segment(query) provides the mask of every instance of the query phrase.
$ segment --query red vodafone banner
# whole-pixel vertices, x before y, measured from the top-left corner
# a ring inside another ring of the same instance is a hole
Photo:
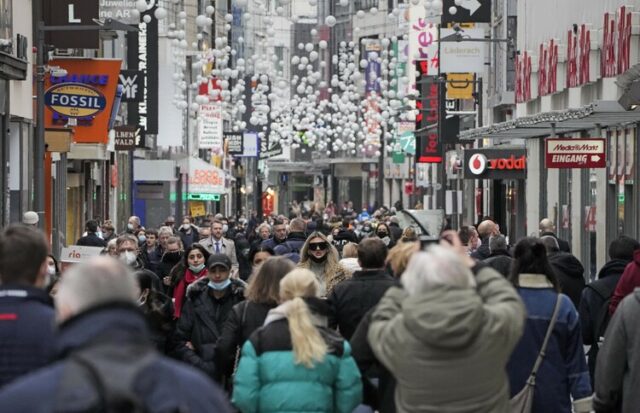
[[[571,168],[606,168],[606,143],[605,139],[596,138],[576,139],[554,139],[545,139],[546,168],[558,168],[562,169]]]

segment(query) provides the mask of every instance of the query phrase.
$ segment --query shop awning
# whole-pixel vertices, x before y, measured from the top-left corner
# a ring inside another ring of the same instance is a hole
[[[459,134],[461,140],[496,139],[521,139],[541,137],[551,135],[554,125],[556,135],[594,129],[598,127],[604,128],[624,125],[640,121],[640,108],[633,110],[626,110],[616,101],[596,101],[591,104],[577,109],[568,109],[560,111],[552,111],[519,118],[511,121],[503,122],[484,127],[464,131]]]

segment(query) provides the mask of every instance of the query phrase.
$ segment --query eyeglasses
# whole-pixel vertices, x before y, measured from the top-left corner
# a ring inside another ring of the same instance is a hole
[[[328,248],[328,244],[326,242],[323,242],[319,243],[310,243],[309,245],[309,249],[313,251],[318,251],[325,250]]]

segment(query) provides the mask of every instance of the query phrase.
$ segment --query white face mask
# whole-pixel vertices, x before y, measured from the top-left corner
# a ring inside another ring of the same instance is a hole
[[[137,258],[135,253],[131,251],[126,251],[123,253],[121,253],[119,257],[121,261],[128,265],[132,265],[136,262],[136,258]]]
[[[183,224],[182,227],[182,229],[186,231],[187,230],[191,227],[190,226],[189,224]]]
[[[55,265],[48,265],[47,272],[48,275],[50,276],[54,276],[56,274],[56,270]]]
[[[223,233],[226,233],[228,230],[228,225],[223,225],[222,229]]]

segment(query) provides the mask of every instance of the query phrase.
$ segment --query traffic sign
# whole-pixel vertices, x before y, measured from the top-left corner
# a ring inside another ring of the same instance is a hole
[[[606,143],[605,139],[598,138],[576,139],[557,139],[546,139],[545,143],[546,151],[546,167],[563,169],[572,168],[606,168]]]
[[[491,22],[491,0],[443,0],[443,8],[442,23],[463,23],[468,22],[487,23]],[[452,8],[455,7],[455,13],[451,14]]]

